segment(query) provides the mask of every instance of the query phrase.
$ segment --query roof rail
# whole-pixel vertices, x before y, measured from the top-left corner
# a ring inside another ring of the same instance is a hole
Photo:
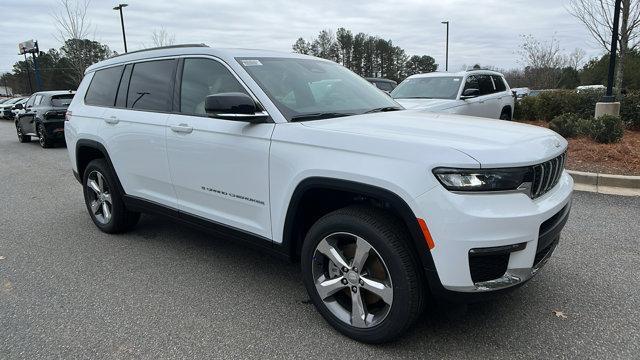
[[[122,53],[112,57],[110,58],[113,58],[130,54],[143,52],[148,51],[157,50],[168,49],[177,48],[198,47],[209,47],[209,46],[203,43],[199,43],[201,44],[182,44],[166,46],[156,47],[143,49],[129,52],[125,53]]]

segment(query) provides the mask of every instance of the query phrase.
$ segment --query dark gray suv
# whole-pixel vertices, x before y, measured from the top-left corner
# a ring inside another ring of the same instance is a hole
[[[23,143],[30,142],[32,136],[38,137],[40,145],[44,148],[50,147],[58,140],[64,140],[64,123],[66,111],[74,95],[74,91],[45,91],[35,93],[30,97],[24,105],[18,105],[17,109],[22,109],[24,106],[25,112],[17,116],[15,121],[16,129],[19,141]]]

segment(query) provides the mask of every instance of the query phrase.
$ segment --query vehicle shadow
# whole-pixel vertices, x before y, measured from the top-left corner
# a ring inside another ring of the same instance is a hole
[[[237,242],[213,236],[188,226],[171,222],[162,217],[144,215],[137,228],[126,236],[132,235],[134,241],[153,244],[174,253],[168,256],[179,258],[186,256],[191,261],[208,264],[213,271],[228,271],[225,276],[233,281],[243,281],[253,293],[260,294],[253,302],[285,305],[282,309],[270,309],[275,314],[282,312],[299,312],[298,316],[305,317],[304,323],[312,323],[326,333],[325,338],[351,346],[375,348],[377,353],[381,351],[394,356],[404,353],[413,356],[418,352],[425,352],[425,342],[437,348],[457,347],[461,351],[460,343],[482,347],[503,346],[503,339],[518,335],[513,330],[524,324],[514,323],[510,320],[526,310],[526,300],[537,293],[526,289],[526,285],[520,289],[494,300],[462,306],[448,305],[431,302],[420,320],[405,336],[394,342],[377,346],[358,343],[342,336],[328,326],[315,310],[310,302],[300,278],[299,264],[290,263],[265,254]],[[220,285],[215,282],[200,283],[202,292],[207,292],[209,286],[214,287]],[[273,284],[277,284],[278,291],[274,291]]]

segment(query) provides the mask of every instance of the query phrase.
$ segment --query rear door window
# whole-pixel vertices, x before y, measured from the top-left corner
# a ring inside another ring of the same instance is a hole
[[[127,107],[134,109],[166,112],[171,110],[172,98],[172,85],[177,61],[173,60],[163,60],[138,63],[134,65],[129,86],[127,100]]]
[[[480,92],[480,95],[486,95],[491,94],[495,92],[495,89],[492,81],[490,76],[488,75],[480,75],[476,76],[478,80]]]
[[[96,71],[93,77],[85,96],[85,103],[89,105],[106,106],[114,106],[116,94],[122,71],[123,66],[119,66]]]

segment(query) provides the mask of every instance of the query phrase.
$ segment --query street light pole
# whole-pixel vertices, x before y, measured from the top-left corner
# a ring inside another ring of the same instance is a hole
[[[113,10],[119,10],[121,22],[122,32],[124,44],[124,50],[126,54],[127,52],[127,47],[125,31],[122,8],[128,6],[128,4],[119,4],[119,5],[113,8]]]
[[[614,102],[615,98],[612,93],[613,89],[614,76],[615,70],[615,66],[617,53],[618,33],[619,21],[621,5],[621,0],[616,0],[614,7],[614,14],[612,30],[611,46],[609,64],[608,75],[608,79],[606,93],[605,97],[603,98],[603,102]],[[618,89],[619,92],[622,89]]]
[[[449,44],[449,21],[443,21],[440,23],[445,24],[446,24],[446,47],[445,66],[445,71],[448,71],[448,62]]]

